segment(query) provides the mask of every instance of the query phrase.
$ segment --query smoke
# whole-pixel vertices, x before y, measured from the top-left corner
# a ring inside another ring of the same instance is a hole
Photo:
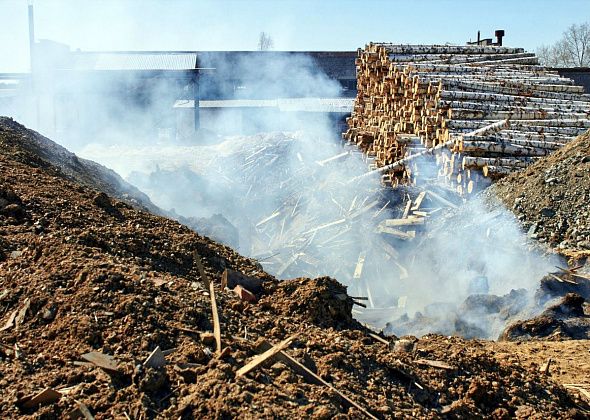
[[[149,195],[153,202],[202,232],[237,248],[241,253],[258,259],[266,270],[280,278],[328,275],[349,286],[349,295],[366,298],[367,309],[355,309],[356,318],[395,334],[438,332],[495,338],[506,322],[529,305],[529,294],[556,262],[530,248],[513,215],[503,207],[478,195],[455,211],[428,195],[420,208],[428,213],[426,224],[398,229],[409,236],[404,240],[382,229],[387,219],[401,218],[408,193],[415,200],[417,193],[410,188],[385,189],[374,176],[350,184],[351,179],[366,172],[368,163],[354,147],[341,145],[339,124],[343,114],[328,112],[343,94],[341,86],[318,69],[318,65],[309,55],[266,52],[254,53],[201,54],[199,65],[216,69],[200,77],[201,110],[201,130],[192,132],[192,88],[187,80],[175,80],[154,76],[147,78],[131,73],[86,73],[83,77],[63,70],[69,55],[56,45],[46,62],[52,62],[34,79],[35,95],[12,113],[83,157],[108,165]],[[421,162],[418,184],[461,205],[453,194],[447,194],[434,166]],[[41,118],[37,122],[26,109],[39,109]]]

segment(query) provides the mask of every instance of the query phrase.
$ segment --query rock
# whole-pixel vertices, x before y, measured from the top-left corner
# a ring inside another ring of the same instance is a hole
[[[555,210],[554,210],[550,208],[543,208],[542,210],[541,208],[540,214],[545,217],[554,217],[556,213]]]
[[[42,320],[43,319],[47,321],[53,321],[51,320],[55,319],[56,313],[56,308],[52,306],[49,307],[45,308],[44,308],[41,313]]]
[[[414,342],[413,340],[405,339],[400,339],[395,342],[393,349],[394,353],[411,353],[414,349]]]

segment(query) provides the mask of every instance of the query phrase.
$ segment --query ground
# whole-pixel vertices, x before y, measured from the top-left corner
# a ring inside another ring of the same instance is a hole
[[[535,360],[527,344],[497,343],[436,335],[405,338],[403,342],[377,336],[351,318],[352,301],[343,286],[331,278],[297,279],[279,282],[263,271],[258,263],[200,235],[177,222],[154,215],[111,197],[51,164],[27,146],[27,137],[14,143],[15,127],[0,123],[0,388],[0,411],[8,418],[60,418],[78,415],[97,418],[265,418],[286,417],[359,418],[370,415],[379,418],[487,417],[492,418],[588,418],[589,407],[583,400],[560,385],[562,380],[581,382],[580,376],[563,376],[553,368],[547,376],[530,362],[544,360],[544,354]],[[289,337],[294,338],[284,351],[356,404],[355,408],[326,384],[311,383],[308,377],[275,359],[240,377],[237,372],[255,356],[262,339],[274,345]],[[221,290],[221,275],[227,267],[264,281],[256,302],[245,302],[229,289]],[[213,330],[210,289],[205,286],[211,280],[219,310],[222,348],[218,349],[209,333]],[[548,354],[575,345],[583,355],[585,342],[541,342]],[[158,348],[166,351],[165,362],[152,365],[145,360]],[[27,405],[27,398],[49,388],[42,403]],[[577,369],[581,375],[584,369],[581,355]],[[566,367],[563,353],[557,369]],[[197,261],[201,259],[205,274],[201,274]],[[523,348],[528,353],[515,360]]]

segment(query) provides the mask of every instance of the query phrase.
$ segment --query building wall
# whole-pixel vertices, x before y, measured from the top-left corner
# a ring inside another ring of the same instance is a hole
[[[590,68],[558,68],[556,69],[560,76],[571,78],[578,85],[584,86],[585,93],[590,94]]]

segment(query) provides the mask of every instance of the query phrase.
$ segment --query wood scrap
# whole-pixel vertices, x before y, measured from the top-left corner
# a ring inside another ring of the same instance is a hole
[[[291,344],[293,340],[297,338],[297,333],[296,335],[291,336],[272,347],[263,353],[255,357],[249,362],[241,368],[236,372],[236,376],[240,377],[245,375],[251,371],[255,369],[261,364],[270,359],[282,350],[286,348]]]
[[[24,397],[18,400],[16,404],[26,409],[30,409],[42,404],[47,404],[52,403],[58,401],[62,397],[61,393],[51,388],[46,388],[41,391],[35,394]]]
[[[143,366],[148,366],[153,368],[158,369],[166,365],[166,361],[165,356],[158,345],[150,354],[146,359],[143,364]]]
[[[357,409],[368,418],[373,419],[377,419],[377,418],[357,403],[352,400],[329,383],[320,377],[301,363],[286,353],[285,351],[280,350],[273,355],[273,356],[290,367],[305,378],[309,382],[325,386],[335,393],[348,405]],[[267,353],[275,348],[269,343],[265,341],[261,341],[258,346],[259,351],[263,351]]]
[[[263,281],[256,277],[248,276],[238,271],[233,270],[229,269],[225,269],[222,275],[221,284],[223,289],[227,288],[232,289],[239,285],[244,287],[248,290],[254,293],[258,293],[262,292],[262,285]]]
[[[110,373],[119,373],[118,365],[114,357],[100,352],[93,351],[93,352],[86,353],[81,356],[83,360],[96,366]]]
[[[77,406],[74,410],[70,411],[68,414],[69,419],[74,420],[81,419],[90,420],[94,420],[94,417],[86,405],[80,401],[74,400],[76,402]]]
[[[447,370],[457,370],[454,367],[444,362],[439,360],[418,359],[413,362],[419,365],[432,367],[435,368]]]
[[[194,262],[195,261],[199,270],[200,275],[203,282],[208,287],[209,291],[213,323],[213,331],[215,336],[216,344],[216,353],[219,355],[222,351],[221,332],[221,328],[215,293],[214,284],[209,279],[206,273],[202,264],[201,259],[196,250],[193,253]]]
[[[363,268],[365,261],[366,256],[366,252],[362,250],[360,254],[359,254],[357,263],[354,271],[353,278],[356,279],[360,279],[362,275]]]

